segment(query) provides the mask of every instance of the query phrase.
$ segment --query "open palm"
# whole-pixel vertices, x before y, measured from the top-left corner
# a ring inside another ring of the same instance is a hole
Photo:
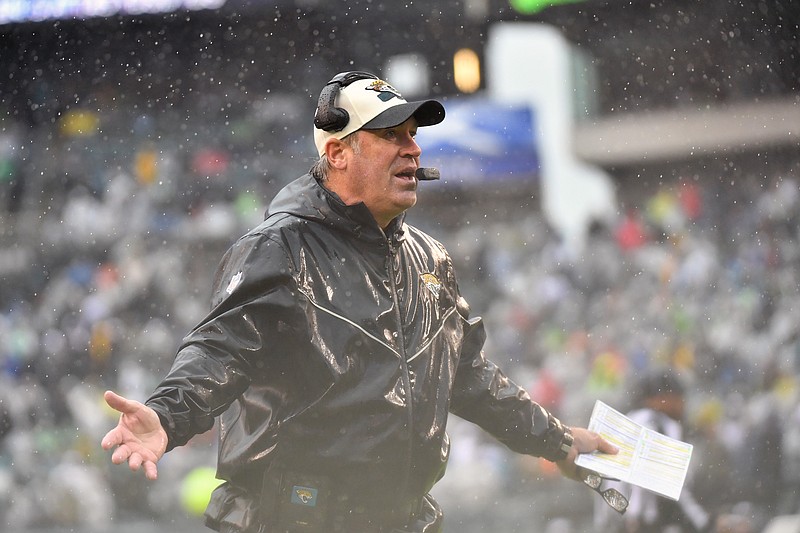
[[[110,407],[121,413],[118,425],[104,436],[101,442],[103,449],[109,450],[117,446],[112,455],[112,462],[117,465],[127,461],[130,469],[137,472],[142,467],[147,478],[153,480],[157,478],[157,462],[165,453],[168,439],[157,414],[152,409],[137,401],[125,398],[111,391],[106,391],[103,397]]]

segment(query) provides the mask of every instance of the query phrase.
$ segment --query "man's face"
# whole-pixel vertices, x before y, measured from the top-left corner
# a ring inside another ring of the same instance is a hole
[[[655,410],[662,412],[675,420],[679,421],[683,418],[685,402],[683,395],[671,392],[666,392],[652,396],[647,402],[647,406]]]
[[[416,203],[417,180],[414,175],[418,167],[421,150],[414,139],[417,129],[417,121],[413,117],[396,127],[376,130],[362,130],[356,133],[359,137],[357,149],[351,152],[347,167],[349,198],[363,201],[381,227],[385,227],[391,220]]]

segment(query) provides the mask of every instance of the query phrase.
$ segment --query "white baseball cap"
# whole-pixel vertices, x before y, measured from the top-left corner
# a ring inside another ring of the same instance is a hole
[[[332,138],[341,139],[360,129],[377,129],[393,127],[403,123],[412,116],[416,118],[419,126],[428,126],[440,123],[446,117],[443,105],[435,100],[407,102],[398,91],[386,82],[369,73],[363,72],[345,72],[337,75],[322,90],[315,115],[314,141],[320,156],[324,153],[326,142]]]

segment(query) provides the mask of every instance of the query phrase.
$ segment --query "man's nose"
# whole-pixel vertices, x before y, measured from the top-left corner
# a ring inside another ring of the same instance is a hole
[[[407,138],[404,149],[409,156],[415,157],[419,157],[422,151],[420,147],[413,136],[409,135]]]

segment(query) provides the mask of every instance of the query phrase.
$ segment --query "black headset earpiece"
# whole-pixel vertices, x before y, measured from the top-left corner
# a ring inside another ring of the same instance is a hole
[[[314,125],[319,129],[329,132],[334,132],[343,130],[347,125],[349,121],[349,113],[345,109],[335,106],[335,101],[338,94],[341,89],[358,80],[365,79],[379,79],[375,75],[368,72],[360,71],[341,72],[335,76],[325,85],[320,94],[314,120]]]

